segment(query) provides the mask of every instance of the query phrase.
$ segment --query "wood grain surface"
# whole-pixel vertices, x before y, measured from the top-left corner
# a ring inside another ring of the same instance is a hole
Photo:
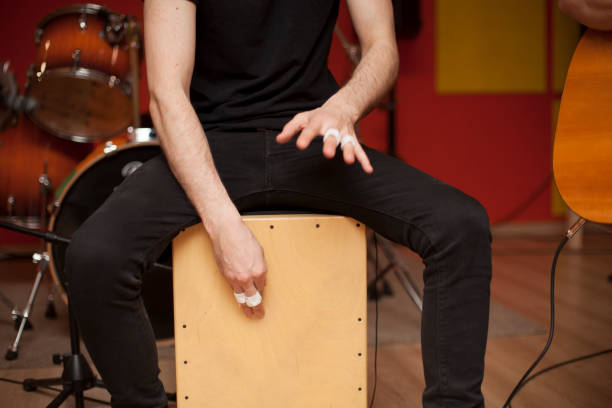
[[[267,316],[260,320],[247,318],[237,306],[230,287],[217,270],[207,234],[201,225],[194,226],[179,235],[173,244],[177,397],[179,407],[241,408],[247,406],[274,408],[309,408],[314,407],[365,408],[367,404],[366,273],[365,227],[352,219],[339,216],[312,215],[244,216],[245,221],[264,249],[268,266],[267,284],[264,295]]]

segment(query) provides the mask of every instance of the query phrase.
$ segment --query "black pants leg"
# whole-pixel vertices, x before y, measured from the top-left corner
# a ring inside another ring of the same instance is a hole
[[[345,165],[339,157],[328,161],[322,155],[320,138],[306,151],[298,151],[293,144],[279,145],[274,142],[275,132],[224,133],[209,132],[208,137],[217,168],[232,199],[240,210],[264,206],[309,208],[352,216],[388,238],[411,248],[421,255],[426,265],[422,339],[426,385],[423,401],[425,407],[474,407],[483,405],[481,387],[489,310],[490,254],[490,239],[487,214],[476,201],[455,189],[399,161],[372,150],[367,150],[375,169],[374,175],[366,175],[358,167]],[[85,342],[112,395],[114,407],[163,407],[166,403],[158,373],[154,337],[140,298],[141,283],[148,267],[180,229],[198,221],[197,215],[170,171],[162,156],[148,162],[126,180],[97,212],[78,230],[68,251],[66,272],[69,283],[69,292]]]

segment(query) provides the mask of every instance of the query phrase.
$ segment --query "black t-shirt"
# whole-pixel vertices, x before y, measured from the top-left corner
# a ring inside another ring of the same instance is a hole
[[[253,129],[257,128],[280,129],[295,113],[320,107],[339,87],[328,68],[327,62],[333,30],[338,14],[338,0],[195,0],[197,5],[195,66],[191,86],[191,101],[205,129]]]

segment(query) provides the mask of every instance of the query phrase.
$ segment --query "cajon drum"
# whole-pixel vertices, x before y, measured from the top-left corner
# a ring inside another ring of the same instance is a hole
[[[352,219],[340,216],[305,214],[243,216],[244,220],[263,247],[268,267],[267,284],[263,295],[266,314],[261,320],[246,317],[239,308],[232,290],[217,269],[207,233],[201,224],[189,228],[180,234],[173,242],[176,369],[178,407],[235,408],[257,407],[268,408],[311,408],[315,407],[358,408],[367,406],[366,261],[365,226]]]

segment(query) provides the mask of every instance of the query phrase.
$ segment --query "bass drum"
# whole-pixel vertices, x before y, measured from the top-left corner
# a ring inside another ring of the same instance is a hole
[[[131,134],[114,138],[101,145],[79,164],[73,172],[57,190],[53,213],[50,219],[49,231],[64,237],[71,237],[78,228],[106,199],[121,182],[141,166],[145,162],[162,152],[153,130],[140,128]],[[155,268],[147,274],[146,282],[143,287],[143,298],[157,338],[173,337],[172,291],[171,273],[166,270]],[[62,275],[65,264],[66,244],[48,244],[49,262],[51,273],[58,286],[64,290]],[[159,261],[166,264],[170,257],[168,250]],[[65,291],[61,295],[66,300]]]

